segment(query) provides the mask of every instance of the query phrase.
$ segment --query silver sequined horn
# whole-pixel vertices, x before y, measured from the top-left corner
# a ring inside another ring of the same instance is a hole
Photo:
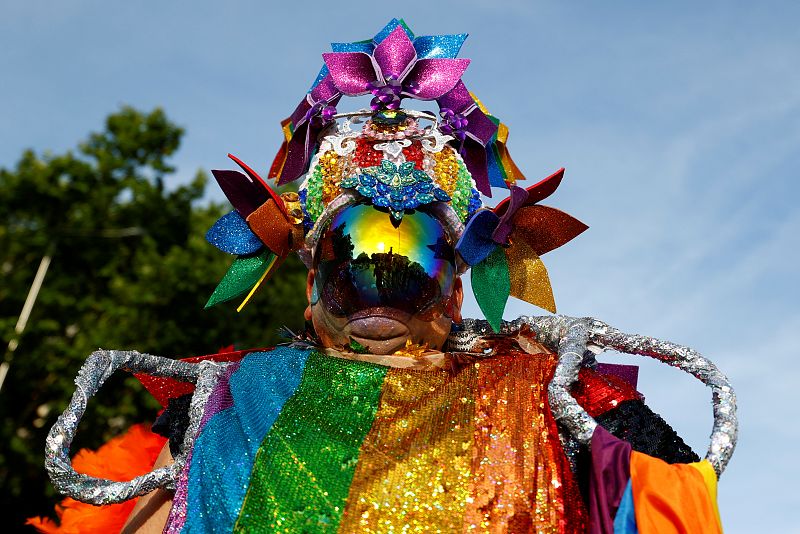
[[[77,388],[67,408],[51,429],[46,440],[45,455],[45,466],[55,488],[62,493],[80,501],[96,505],[119,503],[150,492],[161,487],[173,487],[186,460],[186,453],[190,450],[201,419],[202,410],[224,366],[215,362],[207,361],[191,363],[130,351],[112,351],[100,350],[93,353],[84,364],[75,380]],[[173,464],[155,470],[126,482],[121,482],[98,478],[78,473],[73,469],[70,458],[70,447],[89,398],[93,396],[112,373],[121,368],[133,372],[143,372],[153,376],[168,377],[195,383],[196,387],[190,405],[190,422],[185,436],[181,454],[177,455]]]
[[[576,401],[569,391],[576,381],[587,347],[616,350],[624,353],[648,356],[678,368],[694,376],[712,389],[714,424],[706,457],[720,477],[733,453],[736,444],[738,429],[735,394],[729,381],[712,362],[702,356],[691,348],[645,336],[626,334],[598,320],[590,318],[579,319],[561,316],[524,318],[536,333],[540,341],[558,350],[559,361],[548,389],[550,406],[554,416],[580,443],[589,444],[597,423]]]

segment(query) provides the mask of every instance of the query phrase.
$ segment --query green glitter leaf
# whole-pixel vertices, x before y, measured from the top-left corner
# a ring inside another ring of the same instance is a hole
[[[350,342],[348,347],[353,353],[360,354],[365,354],[369,352],[369,348],[366,346],[360,343],[351,337],[350,338]]]
[[[238,297],[249,291],[259,280],[269,266],[275,254],[265,248],[261,253],[255,256],[243,257],[237,257],[216,288],[206,304],[205,308],[211,307],[219,303],[228,301]]]
[[[486,259],[472,267],[471,278],[472,289],[480,309],[495,332],[499,332],[502,321],[503,312],[510,293],[511,285],[508,264],[505,252],[499,245]]]

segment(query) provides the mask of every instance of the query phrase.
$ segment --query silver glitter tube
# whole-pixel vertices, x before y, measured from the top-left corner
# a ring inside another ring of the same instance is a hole
[[[589,445],[597,423],[577,402],[570,392],[576,381],[587,350],[596,353],[608,349],[630,354],[648,356],[680,369],[696,377],[711,389],[714,420],[707,457],[719,477],[729,462],[735,448],[738,432],[735,394],[729,381],[712,362],[690,348],[650,337],[623,333],[601,321],[591,318],[575,318],[563,316],[545,316],[531,317],[523,316],[513,321],[503,322],[500,334],[513,334],[526,324],[536,333],[538,341],[558,352],[559,360],[548,388],[549,400],[554,417],[579,442]],[[494,334],[485,320],[465,319],[461,327],[452,332],[448,340],[449,350],[470,352],[482,338]]]
[[[712,390],[712,401],[714,421],[706,458],[712,465],[718,477],[722,474],[732,455],[737,441],[738,425],[736,414],[736,398],[731,384],[712,362],[690,348],[651,337],[624,333],[598,320],[591,318],[579,319],[561,316],[523,318],[537,334],[540,342],[558,349],[559,360],[548,390],[552,412],[556,419],[567,428],[574,437],[584,444],[589,444],[597,424],[572,397],[570,390],[577,380],[584,354],[591,347],[592,351],[609,349],[624,353],[648,356],[680,369],[696,377]]]
[[[62,493],[79,501],[96,505],[119,503],[163,487],[168,488],[173,486],[190,450],[202,416],[203,408],[224,366],[214,362],[206,361],[195,364],[131,351],[116,351],[98,350],[89,357],[80,370],[75,380],[76,389],[67,408],[52,427],[46,440],[45,451],[45,466],[55,488]],[[111,481],[78,473],[73,469],[70,458],[70,447],[88,402],[112,373],[118,369],[193,382],[196,386],[190,405],[190,421],[181,452],[172,464],[155,470],[126,482]]]

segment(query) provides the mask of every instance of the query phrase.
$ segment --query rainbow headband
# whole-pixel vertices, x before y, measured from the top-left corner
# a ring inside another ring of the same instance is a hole
[[[267,175],[281,186],[305,177],[297,192],[276,193],[255,171],[234,156],[229,155],[243,171],[219,170],[211,171],[234,208],[209,230],[206,240],[236,258],[205,307],[243,297],[239,311],[293,251],[310,267],[314,248],[327,223],[339,212],[355,204],[366,203],[388,213],[395,224],[402,224],[403,214],[420,208],[433,212],[440,221],[458,253],[462,272],[471,268],[472,287],[481,310],[495,330],[499,328],[509,295],[554,312],[555,306],[548,274],[539,256],[578,236],[587,226],[561,211],[538,204],[554,192],[563,177],[563,169],[525,189],[515,184],[525,179],[507,151],[508,128],[484,108],[460,79],[470,60],[455,58],[467,34],[415,37],[403,20],[394,19],[370,40],[332,44],[333,52],[323,54],[324,65],[308,93],[282,125],[285,139]],[[369,109],[342,114],[336,108],[342,96],[373,95]],[[437,102],[438,114],[401,109],[403,98]],[[509,196],[492,209],[484,208],[480,195],[491,196],[491,186],[510,189]]]

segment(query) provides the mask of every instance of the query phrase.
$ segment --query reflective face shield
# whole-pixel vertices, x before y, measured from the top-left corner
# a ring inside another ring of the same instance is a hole
[[[388,214],[368,205],[357,205],[346,209],[334,217],[318,244],[314,260],[315,270],[315,295],[312,300],[319,299],[329,312],[338,317],[345,317],[370,308],[381,307],[394,308],[426,320],[433,320],[445,313],[452,293],[456,270],[454,251],[441,225],[433,215],[420,210],[405,214],[397,227],[393,225]]]

